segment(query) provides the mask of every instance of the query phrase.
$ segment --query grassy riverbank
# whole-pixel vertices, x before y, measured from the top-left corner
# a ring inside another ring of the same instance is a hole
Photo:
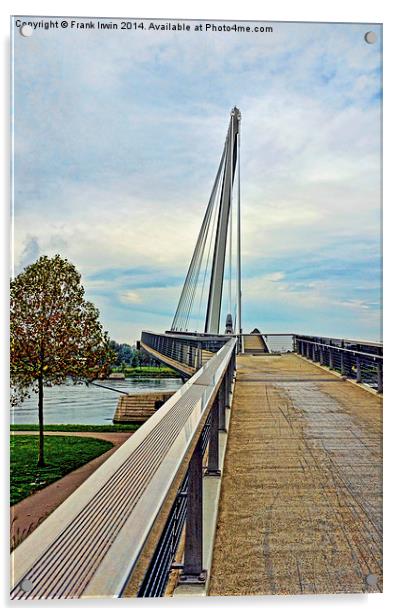
[[[53,424],[44,426],[45,431],[68,432],[134,432],[142,424],[121,424],[113,425],[114,424],[99,425],[63,424]],[[40,427],[36,424],[10,424],[10,431],[38,431]]]
[[[161,378],[180,378],[177,372],[171,368],[164,366],[158,367],[144,366],[141,367],[126,367],[114,368],[111,372],[118,373],[123,373],[126,377],[137,376]]]
[[[46,466],[42,468],[37,468],[38,446],[38,435],[12,435],[10,450],[10,501],[12,505],[50,484],[58,480],[70,472],[109,450],[113,445],[108,441],[93,438],[54,436],[45,437],[44,443]]]

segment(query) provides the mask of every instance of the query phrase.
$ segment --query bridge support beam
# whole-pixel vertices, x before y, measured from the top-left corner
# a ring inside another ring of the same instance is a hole
[[[206,572],[203,568],[203,501],[202,454],[201,439],[199,439],[191,459],[189,467],[189,475],[187,497],[186,536],[185,541],[184,562],[183,571],[179,581],[182,584],[204,584],[206,580]]]
[[[219,333],[220,316],[223,287],[223,278],[225,263],[228,230],[232,223],[231,214],[233,195],[233,186],[238,156],[238,137],[240,126],[241,114],[235,106],[231,113],[228,135],[226,141],[223,178],[222,183],[214,248],[209,292],[205,326],[205,333]],[[238,270],[238,333],[241,333],[241,293],[240,264]],[[241,231],[238,230],[238,237]]]

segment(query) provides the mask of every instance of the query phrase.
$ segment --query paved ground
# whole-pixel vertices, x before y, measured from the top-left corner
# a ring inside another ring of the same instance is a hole
[[[340,378],[292,354],[279,357],[240,356],[238,363],[238,372],[224,473],[210,587],[210,595],[382,592],[382,398]]]
[[[18,538],[27,536],[78,487],[111,455],[130,437],[132,433],[92,432],[44,432],[49,436],[55,435],[62,436],[78,436],[103,439],[114,443],[113,448],[55,482],[21,501],[12,507],[10,517],[13,522],[11,532],[12,544]],[[20,435],[27,434],[37,434],[37,432],[19,431],[14,433]]]

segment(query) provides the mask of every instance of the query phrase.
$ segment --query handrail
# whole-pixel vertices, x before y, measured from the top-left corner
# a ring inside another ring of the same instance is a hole
[[[383,341],[371,341],[359,339],[350,339],[342,338],[335,336],[316,336],[305,334],[292,334],[297,338],[301,338],[311,340],[338,340],[341,342],[352,344],[358,344],[366,346],[370,346],[383,347]]]
[[[362,342],[345,339],[312,337],[294,335],[294,348],[298,354],[304,356],[309,360],[328,366],[332,370],[338,370],[344,378],[355,379],[357,383],[365,383],[376,389],[378,393],[383,393],[383,347],[381,343]]]
[[[383,359],[382,355],[376,354],[367,353],[363,351],[360,351],[356,349],[351,349],[351,348],[334,345],[324,343],[317,340],[311,340],[308,338],[302,338],[296,337],[296,342],[303,342],[313,344],[327,348],[335,349],[338,351],[345,351],[345,353],[350,353],[356,356],[363,356],[372,358],[374,360],[378,359],[381,360]]]
[[[164,358],[172,359],[174,363],[169,364],[176,369],[191,375],[193,370],[185,370],[185,365],[197,370],[203,365],[202,351],[210,351],[214,354],[230,340],[236,338],[233,336],[215,336],[209,335],[199,336],[195,335],[191,336],[155,333],[147,331],[143,331],[141,337],[141,343],[147,352],[155,351],[154,356],[160,355]]]
[[[231,339],[138,430],[29,536],[12,554],[12,598],[22,599],[43,598],[113,597],[136,595],[167,520],[180,486],[187,472],[193,452],[197,449],[202,431],[219,392],[232,376],[232,363],[235,359],[236,339]]]

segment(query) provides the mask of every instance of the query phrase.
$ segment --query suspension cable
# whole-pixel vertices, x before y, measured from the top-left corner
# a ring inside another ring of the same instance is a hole
[[[193,255],[181,294],[175,316],[172,325],[172,331],[175,331],[182,327],[184,321],[186,323],[191,309],[193,296],[198,280],[198,273],[202,260],[209,229],[209,225],[212,215],[215,202],[215,198],[219,184],[222,170],[224,164],[226,153],[226,144],[225,144],[218,170],[212,190],[205,215],[201,227]]]

